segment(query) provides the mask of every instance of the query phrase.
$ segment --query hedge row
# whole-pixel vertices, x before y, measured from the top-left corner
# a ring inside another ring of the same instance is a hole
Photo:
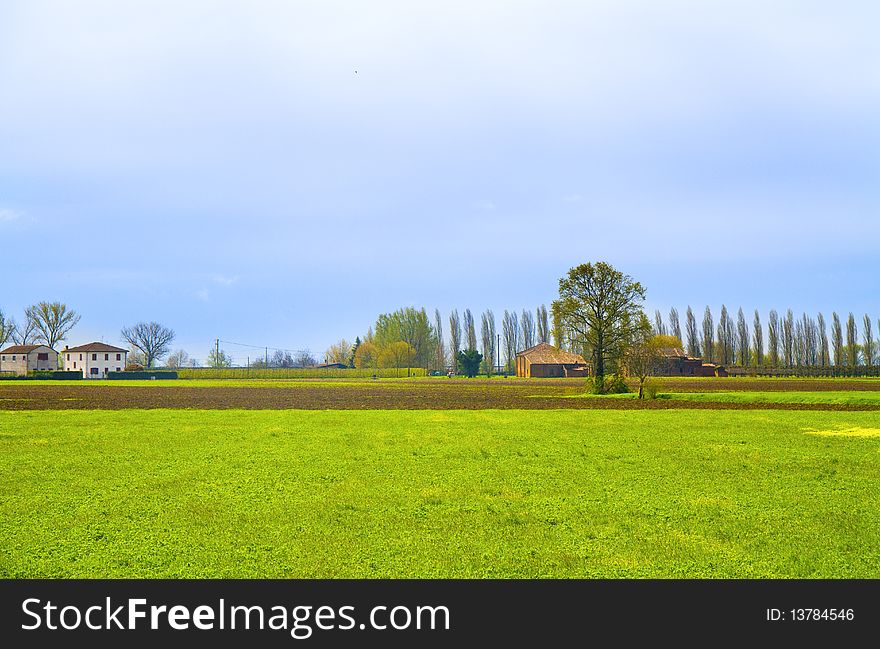
[[[425,377],[425,368],[406,368],[350,369],[274,368],[266,369],[232,368],[219,369],[209,368],[182,368],[177,371],[181,379],[294,379],[317,378],[370,378],[374,375],[380,378],[411,377]]]

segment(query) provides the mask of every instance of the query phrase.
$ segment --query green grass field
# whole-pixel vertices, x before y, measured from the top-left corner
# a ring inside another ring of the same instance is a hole
[[[765,392],[745,391],[683,392],[659,392],[656,398],[684,401],[747,404],[776,403],[787,404],[822,404],[845,405],[873,405],[880,406],[880,391],[868,391],[849,390],[845,391],[769,391]],[[605,395],[601,398],[624,399],[637,399],[637,393]],[[593,398],[594,395],[579,394],[567,398]]]
[[[880,577],[880,414],[873,412],[733,411],[532,411],[528,410],[430,411],[169,410],[55,411],[0,411],[1,480],[0,577]]]

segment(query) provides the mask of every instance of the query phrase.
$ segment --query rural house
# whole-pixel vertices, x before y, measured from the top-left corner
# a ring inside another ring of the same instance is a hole
[[[30,371],[53,371],[58,369],[58,352],[45,345],[15,345],[0,351],[0,372],[9,372],[19,375],[26,375]]]
[[[65,371],[75,371],[82,372],[84,378],[105,378],[109,372],[118,372],[123,371],[126,365],[128,351],[124,349],[98,342],[93,342],[88,344],[71,348],[65,348],[62,353]]]
[[[580,355],[565,351],[546,343],[539,344],[516,354],[516,376],[521,377],[584,377],[589,375],[590,367],[586,360]]]

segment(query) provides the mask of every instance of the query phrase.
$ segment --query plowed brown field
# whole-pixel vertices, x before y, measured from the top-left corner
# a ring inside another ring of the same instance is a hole
[[[187,387],[184,381],[168,386],[49,385],[45,383],[0,384],[0,410],[141,409],[305,409],[309,410],[418,409],[738,409],[872,411],[880,410],[879,405],[851,404],[730,403],[660,399],[647,401],[603,397],[570,399],[558,398],[583,394],[584,381],[440,380],[380,383],[347,383],[330,386],[304,383],[288,387]],[[663,389],[678,392],[709,392],[722,390],[753,391],[822,391],[861,390],[880,391],[880,381],[867,381],[710,379],[706,380],[667,380],[663,381]]]

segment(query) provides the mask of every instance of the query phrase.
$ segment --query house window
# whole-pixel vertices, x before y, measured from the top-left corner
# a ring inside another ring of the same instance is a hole
[[[121,368],[120,367],[116,367],[116,372],[120,372],[121,370]]]
[[[82,361],[83,359],[82,354],[79,354],[79,360]]]
[[[95,361],[97,360],[97,354],[92,354],[92,360]]]
[[[2,361],[6,361],[6,357],[4,354],[2,357]]]
[[[76,369],[77,367],[77,362],[73,362],[73,368]]]
[[[67,354],[66,357],[67,361],[70,361],[70,354]]]
[[[48,353],[38,353],[38,361],[48,361],[49,357]]]
[[[16,361],[16,357],[14,354],[12,357],[12,361],[14,362]]]
[[[109,368],[105,367],[104,369],[104,373],[105,375],[109,372]]]
[[[99,373],[99,368],[95,367],[91,367],[93,368],[90,368],[90,374],[93,375],[98,375]]]
[[[108,360],[109,360],[109,354],[105,354],[105,361]]]
[[[121,354],[117,353],[116,356],[116,360],[119,361],[121,360]]]

